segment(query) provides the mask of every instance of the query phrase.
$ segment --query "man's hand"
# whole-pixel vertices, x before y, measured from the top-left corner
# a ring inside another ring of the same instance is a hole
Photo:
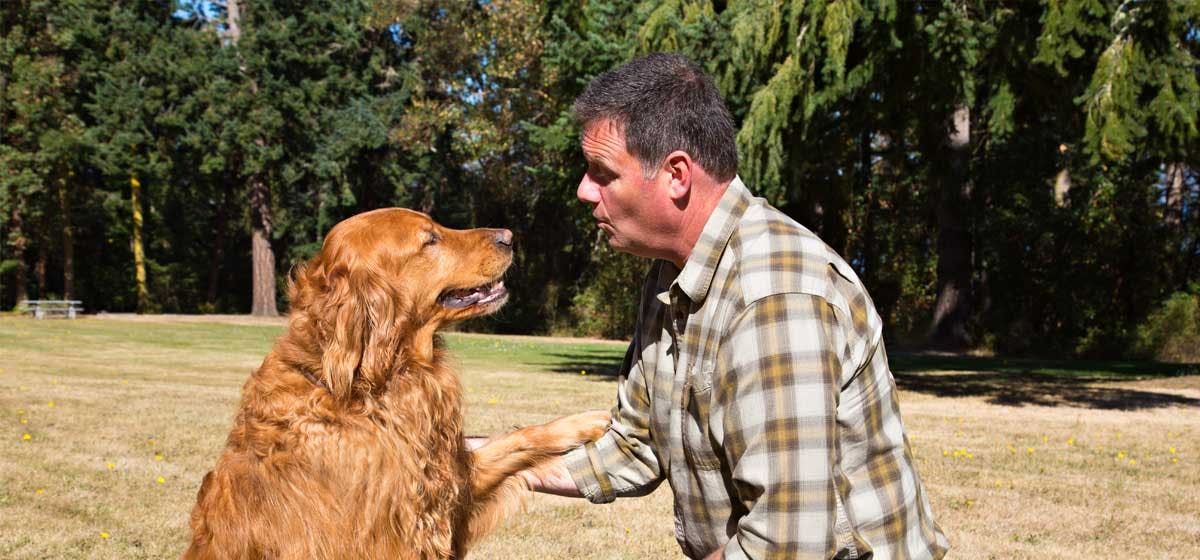
[[[568,470],[562,457],[557,457],[551,461],[532,469],[521,471],[518,475],[524,479],[531,490],[544,493],[569,497],[582,497],[582,496]]]
[[[703,560],[719,560],[722,558],[723,548],[719,548],[706,556]]]

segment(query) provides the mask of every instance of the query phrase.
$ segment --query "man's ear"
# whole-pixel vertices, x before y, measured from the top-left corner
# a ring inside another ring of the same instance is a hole
[[[686,200],[691,190],[695,163],[686,152],[678,150],[668,154],[663,163],[663,170],[669,174],[668,192],[671,199],[677,201]]]

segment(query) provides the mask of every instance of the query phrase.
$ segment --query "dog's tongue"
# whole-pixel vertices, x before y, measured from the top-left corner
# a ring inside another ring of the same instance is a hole
[[[491,301],[495,299],[504,292],[504,286],[502,281],[496,283],[469,289],[454,290],[449,292],[443,297],[442,304],[447,307],[456,308],[466,307],[477,303]]]

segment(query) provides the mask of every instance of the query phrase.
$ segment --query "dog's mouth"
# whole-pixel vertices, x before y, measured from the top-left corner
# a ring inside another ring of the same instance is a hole
[[[455,309],[464,308],[476,305],[481,305],[499,301],[507,295],[507,291],[502,280],[471,288],[451,290],[444,293],[438,298],[438,302],[444,307]]]

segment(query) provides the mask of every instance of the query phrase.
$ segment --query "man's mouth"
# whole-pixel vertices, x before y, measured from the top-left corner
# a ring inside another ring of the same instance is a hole
[[[494,302],[499,300],[507,295],[507,291],[502,280],[471,288],[451,290],[444,293],[437,299],[441,305],[448,308],[462,308]]]

